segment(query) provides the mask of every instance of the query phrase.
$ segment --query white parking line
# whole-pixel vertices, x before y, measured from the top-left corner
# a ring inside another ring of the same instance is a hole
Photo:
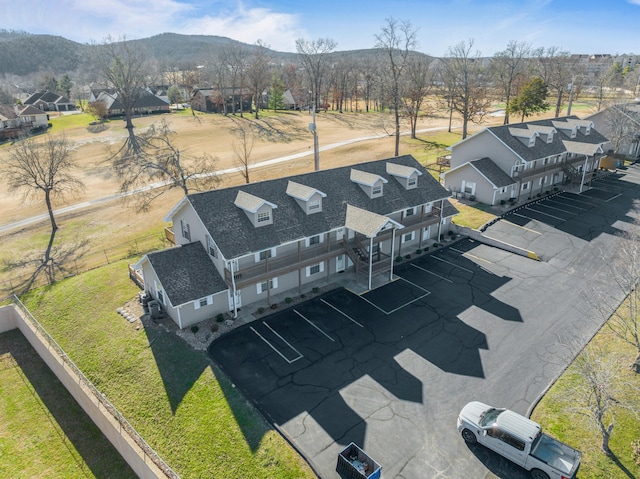
[[[438,274],[416,265],[417,264],[412,263],[412,266],[422,271],[426,272],[435,276],[450,283],[453,283],[453,281],[449,279]]]
[[[322,334],[327,338],[333,342],[335,342],[335,340],[320,328],[298,311],[294,309],[294,312],[302,318],[308,323]]]
[[[620,193],[604,201],[607,202],[608,202],[612,200],[621,196],[623,195]]]
[[[540,206],[551,209],[575,215],[575,212],[570,211],[550,205],[545,202],[544,204],[540,204]]]
[[[582,211],[588,211],[588,209],[584,208],[580,208],[580,207],[568,204],[565,203],[567,202],[562,202],[555,200],[547,200],[547,202],[554,203],[559,203],[564,206],[568,206],[568,207]]]
[[[537,210],[534,209],[529,207],[524,208],[526,209],[549,217],[556,219],[563,221],[563,222],[566,221],[565,219]]]
[[[325,300],[321,298],[321,302],[322,302],[336,311],[354,323],[362,328],[364,328],[364,326],[357,321],[352,318],[348,315],[329,303]]]
[[[251,325],[250,329],[268,345],[279,355],[288,363],[291,364],[296,361],[304,357],[300,352],[289,343],[280,335],[270,327],[267,323],[263,321],[262,323],[277,336],[294,351],[300,356],[291,360],[290,360],[279,351],[276,347],[257,331]]]
[[[437,256],[438,255],[432,255],[432,257],[443,262],[451,265],[457,268],[461,269],[470,273],[473,273],[473,271],[458,265],[452,262],[446,260]]]
[[[425,292],[426,293],[390,311],[387,311],[378,306],[374,303],[363,296],[359,297],[364,300],[386,315],[389,315],[427,296],[432,293],[427,290],[401,277],[398,278],[404,281],[413,286]]]

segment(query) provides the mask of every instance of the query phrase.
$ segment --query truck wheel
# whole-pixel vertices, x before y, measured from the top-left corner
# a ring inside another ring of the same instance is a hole
[[[475,444],[477,441],[476,435],[471,431],[470,430],[465,428],[466,429],[463,429],[461,433],[464,440],[469,444]]]
[[[548,474],[538,469],[532,469],[531,471],[531,475],[532,479],[550,479]]]

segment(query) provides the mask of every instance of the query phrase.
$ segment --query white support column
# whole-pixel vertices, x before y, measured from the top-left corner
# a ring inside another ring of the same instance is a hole
[[[373,241],[373,237],[370,238],[369,257],[369,268],[368,289],[371,290],[372,286],[372,257]]]
[[[579,192],[582,193],[584,183],[586,172],[587,166],[588,156],[585,155],[585,162],[583,168],[583,172],[580,185]]]
[[[395,259],[394,255],[395,243],[395,236],[397,228],[394,227],[392,231],[391,249],[390,262],[390,273],[389,280],[391,281],[393,278],[393,267]],[[422,237],[422,231],[420,231],[420,237]]]
[[[233,303],[234,319],[237,318],[237,314],[236,293],[236,289],[235,278],[233,268],[233,260],[229,260],[229,264],[231,272],[232,286],[233,287],[232,294]]]

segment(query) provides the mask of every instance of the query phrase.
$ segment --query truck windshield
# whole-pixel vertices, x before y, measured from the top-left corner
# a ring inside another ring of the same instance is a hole
[[[495,423],[498,417],[505,409],[501,409],[491,408],[486,411],[482,413],[480,417],[480,421],[479,425],[482,427],[486,427],[490,425]]]

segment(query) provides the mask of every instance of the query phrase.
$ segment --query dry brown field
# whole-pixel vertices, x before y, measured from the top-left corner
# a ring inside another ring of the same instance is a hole
[[[251,155],[251,163],[256,164],[284,156],[307,153],[304,157],[275,165],[251,169],[251,182],[314,171],[313,137],[307,128],[313,117],[307,112],[265,112],[258,121],[251,115],[225,117],[217,114],[200,114],[195,118],[190,114],[174,114],[134,118],[135,129],[142,130],[165,117],[174,131],[173,142],[180,150],[182,160],[207,153],[217,158],[218,169],[223,170],[240,166],[234,155],[232,128],[237,121],[252,122],[259,131]],[[137,244],[134,249],[128,244],[138,238],[153,235],[157,237],[152,247],[162,247],[158,242],[164,228],[163,217],[180,199],[181,191],[173,189],[154,201],[151,209],[143,214],[137,213],[134,201],[113,200],[56,216],[59,226],[57,241],[72,245],[83,240],[89,240],[87,251],[102,252],[98,261],[109,260],[109,248],[122,244],[134,256],[146,247]],[[350,139],[375,136],[379,138],[354,143],[320,152],[320,166],[324,169],[392,157],[394,152],[394,137],[389,135],[392,131],[391,115],[383,113],[351,113],[323,112],[316,115],[320,148]],[[64,129],[64,135],[73,145],[73,154],[78,166],[73,174],[85,184],[85,190],[81,195],[55,200],[54,209],[108,197],[119,192],[119,183],[112,172],[108,159],[127,136],[123,120],[112,120],[101,132],[93,132],[85,125]],[[0,298],[16,285],[8,279],[26,274],[29,268],[10,268],[7,263],[17,259],[37,255],[45,248],[49,233],[48,219],[0,233]],[[27,200],[18,192],[10,192],[0,176],[0,227],[47,212],[42,198]],[[420,119],[417,130],[440,127],[447,130],[448,116]],[[399,154],[423,152],[423,144],[403,135]],[[240,184],[245,181],[239,173],[223,175],[221,187]],[[471,125],[471,133],[490,124],[500,124],[503,117],[489,117],[485,125]],[[0,145],[0,165],[10,153],[11,144]],[[460,121],[454,118],[453,135],[460,135]],[[70,272],[92,266],[75,262]],[[429,138],[430,134],[418,134],[418,138]],[[54,125],[49,134],[58,134]],[[403,125],[403,131],[408,131],[408,125]]]

